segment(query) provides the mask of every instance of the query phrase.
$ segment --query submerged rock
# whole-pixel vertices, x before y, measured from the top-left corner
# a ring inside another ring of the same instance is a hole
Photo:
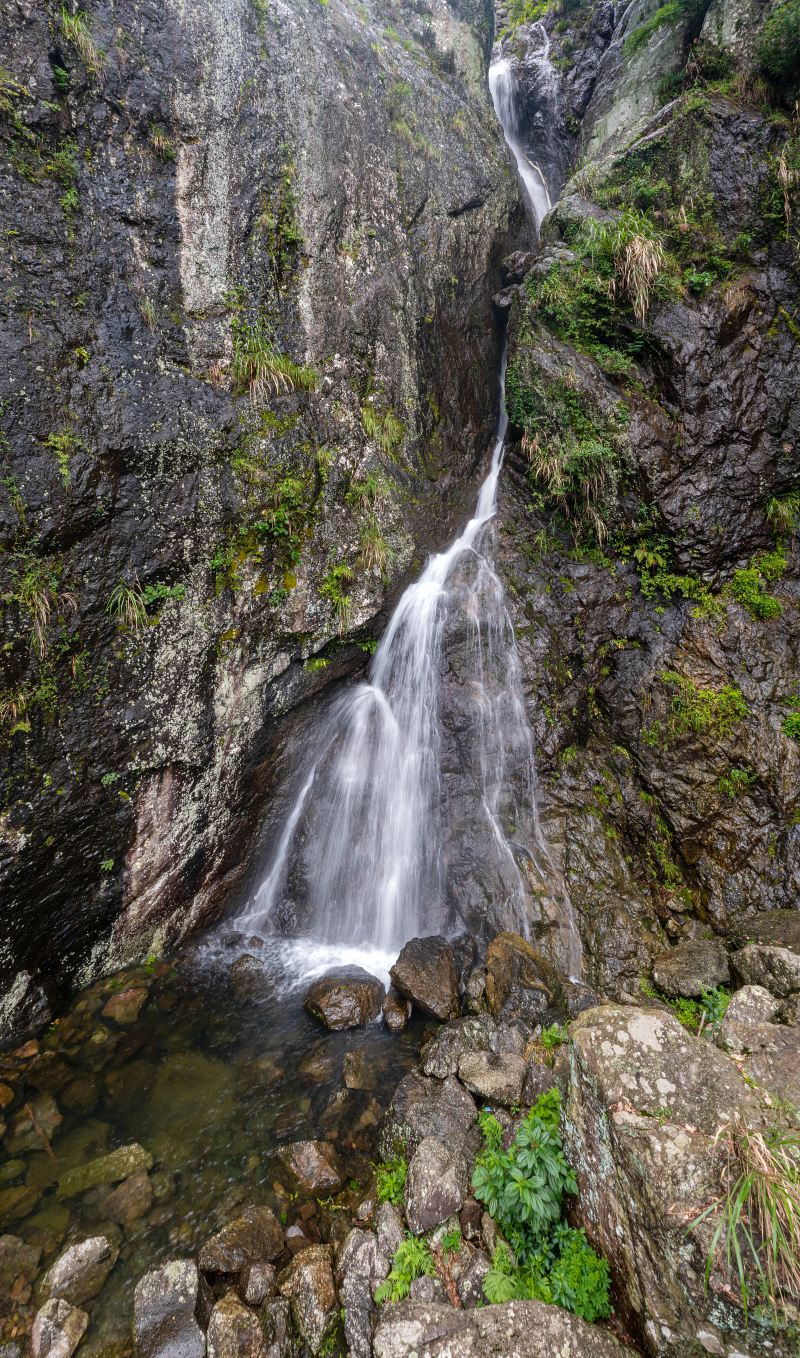
[[[201,1279],[194,1261],[174,1260],[150,1271],[141,1278],[135,1289],[133,1329],[136,1358],[203,1358],[206,1353],[206,1340],[197,1318],[200,1307]]]
[[[271,1209],[266,1206],[254,1206],[246,1209],[239,1217],[225,1225],[222,1229],[203,1244],[199,1256],[199,1266],[204,1272],[231,1275],[239,1274],[246,1266],[256,1263],[268,1264],[279,1255],[283,1247],[283,1234],[280,1224]]]
[[[32,1281],[36,1274],[42,1253],[42,1246],[29,1244],[14,1235],[2,1235],[0,1239],[0,1301],[9,1301],[15,1287],[21,1280],[27,1282]]]
[[[70,1197],[84,1192],[93,1187],[109,1184],[125,1179],[141,1170],[148,1171],[153,1165],[153,1156],[137,1143],[132,1143],[65,1172],[58,1181],[58,1192],[61,1197]]]
[[[296,1180],[301,1190],[310,1194],[327,1193],[340,1186],[341,1176],[335,1149],[331,1143],[323,1141],[300,1141],[279,1149],[279,1157]]]
[[[41,1287],[42,1299],[60,1298],[73,1305],[79,1305],[97,1295],[103,1286],[118,1258],[118,1249],[106,1236],[98,1235],[72,1245],[57,1259],[44,1276]]]
[[[782,998],[800,990],[800,953],[783,947],[760,944],[748,944],[734,954],[732,961],[737,974],[746,984],[762,986],[773,995]]]
[[[559,1307],[533,1301],[516,1301],[475,1309],[458,1309],[442,1303],[425,1303],[409,1300],[384,1309],[373,1341],[375,1358],[441,1358],[514,1358],[606,1358],[635,1358],[634,1351],[621,1344],[605,1329],[585,1322]]]
[[[398,991],[409,999],[424,1013],[443,1021],[455,1017],[460,1013],[459,980],[454,951],[446,939],[439,935],[413,939],[405,945],[390,972],[391,979]]]
[[[279,1289],[282,1295],[290,1300],[293,1318],[300,1335],[311,1355],[318,1355],[335,1328],[338,1318],[338,1298],[333,1276],[331,1247],[326,1245],[316,1245],[310,1247],[297,1256],[279,1278]]]
[[[411,1230],[417,1235],[431,1230],[460,1210],[467,1192],[470,1167],[461,1151],[429,1136],[420,1143],[409,1164],[404,1196],[406,1217]]]
[[[149,1211],[153,1200],[153,1189],[149,1175],[145,1170],[141,1170],[126,1179],[102,1199],[99,1205],[100,1217],[117,1222],[126,1228]]]
[[[359,967],[348,967],[331,971],[314,982],[307,991],[304,1002],[306,1009],[330,1029],[337,1030],[364,1026],[379,1015],[385,994],[385,987],[378,979]]]
[[[36,1315],[31,1336],[31,1358],[70,1358],[79,1345],[88,1326],[89,1318],[86,1312],[70,1305],[62,1299],[53,1298],[46,1303]]]
[[[118,1024],[124,1026],[134,1023],[139,1015],[148,998],[148,990],[144,987],[132,987],[124,991],[113,995],[104,1006],[101,1012],[103,1017],[111,1019]]]

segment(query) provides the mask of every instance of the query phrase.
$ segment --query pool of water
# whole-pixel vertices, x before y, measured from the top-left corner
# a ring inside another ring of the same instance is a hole
[[[77,996],[68,1012],[35,1042],[0,1057],[0,1080],[13,1097],[2,1112],[6,1127],[0,1171],[0,1230],[42,1247],[41,1274],[71,1240],[106,1227],[105,1203],[111,1184],[68,1197],[58,1189],[65,1172],[117,1147],[137,1142],[152,1156],[150,1205],[136,1219],[111,1228],[120,1246],[120,1258],[98,1298],[85,1304],[91,1323],[78,1354],[116,1358],[129,1354],[133,1287],[146,1270],[166,1258],[193,1254],[204,1239],[247,1204],[269,1203],[286,1224],[316,1238],[328,1238],[369,1189],[377,1129],[398,1079],[414,1064],[424,1032],[424,1022],[415,1019],[400,1037],[389,1034],[380,1022],[343,1033],[329,1033],[303,1010],[301,973],[322,969],[315,955],[305,957],[300,944],[289,957],[255,939],[243,954],[241,940],[233,938],[103,980]],[[327,1139],[340,1148],[346,1186],[335,1202],[302,1201],[275,1152],[282,1144],[305,1138]],[[5,1303],[0,1339],[26,1334],[35,1312],[35,1290]]]

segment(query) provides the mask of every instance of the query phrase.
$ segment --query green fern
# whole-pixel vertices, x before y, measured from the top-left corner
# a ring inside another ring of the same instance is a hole
[[[375,1292],[375,1301],[380,1304],[387,1301],[396,1302],[408,1296],[411,1284],[418,1277],[435,1275],[435,1262],[429,1247],[424,1240],[408,1235],[401,1243],[395,1253],[392,1267],[386,1280]]]

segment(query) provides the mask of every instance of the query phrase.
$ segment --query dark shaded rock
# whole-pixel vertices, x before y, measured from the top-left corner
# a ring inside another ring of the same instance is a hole
[[[541,1094],[546,1092],[560,1081],[554,1068],[535,1061],[529,1061],[527,1064],[521,1099],[522,1103],[527,1106],[534,1104]]]
[[[452,949],[458,978],[459,992],[463,996],[477,953],[477,945],[474,936],[466,931],[449,941]]]
[[[699,997],[702,990],[729,984],[730,976],[727,952],[720,939],[685,941],[653,959],[653,976],[656,983],[664,992],[672,996]]]
[[[39,1200],[42,1191],[35,1186],[17,1185],[0,1190],[0,1228],[5,1227],[23,1219],[31,1213]]]
[[[412,1008],[411,1002],[399,993],[394,987],[390,987],[383,1004],[383,1020],[389,1031],[397,1033],[402,1032],[406,1026],[411,1016]]]
[[[460,1009],[458,975],[453,949],[446,939],[440,936],[431,936],[412,940],[405,945],[390,972],[391,979],[398,991],[412,1001],[422,1012],[442,1021],[458,1016]]]
[[[317,1355],[334,1330],[338,1319],[338,1298],[333,1276],[331,1248],[325,1244],[310,1247],[297,1256],[280,1276],[278,1285],[282,1295],[290,1300],[293,1318],[301,1338],[312,1355]]]
[[[385,988],[379,980],[359,967],[348,967],[331,971],[313,983],[306,994],[304,1002],[306,1009],[332,1030],[337,1030],[363,1026],[378,1016],[385,996]]]
[[[430,1136],[421,1141],[409,1163],[404,1199],[406,1216],[410,1229],[416,1234],[426,1233],[459,1211],[467,1193],[469,1170],[467,1161],[460,1151]]]
[[[86,1312],[70,1305],[62,1299],[53,1298],[40,1309],[35,1318],[31,1338],[31,1358],[71,1358],[88,1328],[89,1318]]]
[[[780,1016],[783,1023],[794,1026],[800,1026],[800,993],[789,996],[784,1002],[781,1007]]]
[[[478,1014],[486,1011],[486,967],[482,965],[473,968],[467,980],[464,995],[464,1009],[471,1014]]]
[[[242,1299],[248,1306],[259,1307],[275,1292],[276,1282],[276,1271],[272,1264],[257,1262],[252,1262],[244,1265],[241,1271],[239,1279],[239,1291]]]
[[[458,1074],[462,1083],[483,1101],[508,1107],[520,1103],[527,1070],[527,1063],[523,1057],[512,1053],[479,1052],[464,1053],[459,1060]]]
[[[477,1110],[473,1099],[454,1077],[439,1081],[412,1071],[401,1081],[394,1094],[380,1134],[380,1154],[387,1159],[399,1154],[410,1157],[425,1137],[434,1137],[459,1150],[468,1158],[479,1149],[480,1138],[476,1125]]]
[[[558,1307],[532,1301],[517,1301],[470,1310],[460,1309],[441,1303],[424,1303],[410,1300],[384,1310],[377,1327],[374,1345],[375,1358],[408,1358],[412,1351],[419,1358],[493,1358],[596,1358],[634,1358],[634,1351],[622,1345],[604,1328],[586,1323]]]
[[[153,1190],[149,1175],[145,1170],[141,1170],[125,1180],[102,1199],[99,1208],[101,1218],[118,1222],[125,1227],[129,1226],[149,1211],[153,1200]]]
[[[745,984],[762,986],[775,996],[783,998],[796,991],[800,991],[800,952],[795,952],[787,948],[761,944],[747,944],[733,955],[732,964],[736,973]]]
[[[328,1193],[339,1186],[342,1180],[336,1152],[331,1143],[322,1141],[300,1141],[279,1149],[278,1153],[280,1158],[295,1178],[302,1191],[315,1195]]]
[[[42,1280],[41,1289],[41,1299],[60,1298],[74,1306],[87,1301],[98,1294],[113,1268],[118,1257],[118,1248],[105,1236],[97,1235],[70,1246],[50,1267]]]
[[[264,1306],[261,1314],[265,1337],[269,1345],[266,1358],[293,1358],[295,1347],[292,1334],[291,1307],[289,1300],[281,1297],[275,1297]]]
[[[487,1014],[454,1020],[442,1026],[424,1046],[420,1055],[420,1066],[424,1074],[441,1079],[457,1073],[459,1059],[463,1053],[488,1049],[497,1031],[495,1021]]]
[[[50,1140],[63,1121],[63,1116],[59,1109],[53,1094],[48,1091],[42,1091],[15,1112],[11,1121],[10,1131],[6,1141],[6,1148],[10,1153],[15,1155],[21,1152],[42,1150],[45,1140]]]
[[[800,954],[800,908],[789,909],[767,910],[743,922],[736,922],[732,935],[739,944],[753,943],[788,949]]]
[[[586,1010],[603,1003],[602,997],[591,987],[582,983],[568,979],[563,982],[566,1001],[566,1011],[569,1018],[574,1018]]]
[[[478,1250],[471,1254],[469,1259],[458,1279],[457,1286],[459,1298],[463,1307],[470,1309],[485,1304],[486,1299],[483,1290],[483,1281],[492,1266],[488,1256],[482,1251]]]
[[[153,1165],[153,1156],[137,1143],[132,1143],[65,1172],[58,1181],[58,1192],[61,1197],[75,1196],[94,1187],[113,1183],[127,1178],[140,1171],[148,1171]]]
[[[343,1068],[343,1077],[346,1088],[358,1090],[370,1090],[375,1088],[377,1081],[377,1074],[374,1066],[370,1064],[369,1056],[366,1052],[359,1050],[351,1050],[346,1053]]]
[[[425,1275],[413,1279],[410,1285],[409,1297],[412,1302],[427,1305],[445,1303],[447,1299],[447,1294],[443,1282],[437,1277]]]
[[[230,1291],[214,1304],[209,1323],[206,1338],[208,1358],[267,1358],[267,1346],[262,1326],[258,1318],[240,1299],[234,1291]]]
[[[480,1234],[483,1211],[482,1205],[475,1199],[469,1196],[465,1202],[461,1210],[459,1218],[462,1235],[467,1241],[474,1241],[478,1239]]]
[[[560,1016],[566,1011],[561,977],[553,965],[518,934],[505,932],[496,936],[488,947],[486,959],[486,1000],[491,1014],[506,1019],[519,1018],[534,1023],[549,1015]]]
[[[2,1235],[0,1239],[0,1301],[8,1301],[16,1284],[21,1280],[29,1282],[35,1278],[42,1253],[41,1246],[26,1243],[14,1235]]]
[[[134,1295],[133,1333],[136,1358],[203,1358],[206,1353],[206,1339],[197,1319],[201,1304],[201,1279],[194,1261],[174,1260],[148,1272],[137,1283]]]
[[[251,1206],[239,1217],[225,1225],[221,1230],[204,1243],[199,1253],[199,1266],[204,1272],[237,1275],[248,1265],[256,1263],[265,1264],[276,1258],[283,1248],[283,1234],[280,1224],[271,1209],[266,1206]]]

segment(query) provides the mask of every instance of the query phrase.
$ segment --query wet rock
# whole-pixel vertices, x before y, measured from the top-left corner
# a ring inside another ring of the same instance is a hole
[[[43,1091],[23,1105],[13,1116],[9,1135],[6,1142],[7,1150],[12,1154],[28,1151],[39,1151],[48,1143],[63,1121],[63,1117],[51,1092]]]
[[[673,1016],[650,1010],[608,1004],[581,1015],[571,1026],[571,1078],[564,1120],[566,1153],[578,1177],[583,1222],[592,1245],[607,1257],[624,1303],[637,1311],[654,1353],[667,1352],[662,1336],[668,1333],[675,1351],[692,1348],[698,1326],[719,1317],[718,1293],[721,1287],[726,1295],[725,1322],[731,1338],[743,1332],[744,1318],[721,1278],[713,1274],[707,1291],[703,1271],[714,1223],[706,1222],[687,1233],[687,1226],[719,1192],[719,1128],[734,1118],[752,1126],[761,1122],[760,1102],[731,1060],[709,1043],[689,1035]]]
[[[765,911],[741,924],[737,921],[734,931],[734,936],[740,944],[752,943],[789,949],[796,953],[800,953],[800,910],[796,908]]]
[[[103,1017],[108,1018],[120,1025],[124,1026],[134,1023],[137,1019],[148,998],[149,991],[143,987],[133,987],[113,995],[107,1002],[101,1012]]]
[[[62,1299],[53,1299],[48,1301],[36,1314],[31,1337],[31,1358],[71,1358],[87,1329],[89,1319],[86,1312],[70,1305]]]
[[[471,1014],[478,1014],[486,1011],[486,966],[478,966],[472,970],[467,980],[464,993],[464,1009]]]
[[[42,1280],[41,1289],[41,1299],[59,1298],[73,1305],[80,1305],[98,1294],[116,1263],[119,1251],[115,1244],[105,1236],[97,1235],[70,1246],[50,1267]]]
[[[664,992],[672,996],[699,997],[702,990],[729,984],[730,974],[727,954],[723,945],[718,939],[683,942],[659,955],[653,960],[653,976],[656,983]]]
[[[396,989],[424,1013],[443,1021],[458,1016],[460,1008],[458,975],[453,948],[441,935],[412,939],[403,948],[395,964],[390,970],[390,975]]]
[[[279,1255],[283,1247],[283,1234],[280,1224],[271,1209],[266,1206],[252,1206],[206,1241],[200,1250],[199,1265],[202,1272],[229,1275],[237,1275],[248,1265],[255,1263],[267,1264]]]
[[[460,1151],[433,1137],[428,1137],[421,1142],[414,1153],[409,1164],[404,1197],[405,1212],[410,1229],[416,1234],[427,1232],[460,1210],[468,1189],[469,1167],[466,1159]]]
[[[137,1143],[132,1143],[65,1172],[58,1181],[58,1192],[61,1197],[70,1197],[84,1192],[91,1188],[113,1183],[125,1179],[142,1170],[147,1171],[153,1166],[153,1156]]]
[[[424,1074],[441,1079],[457,1074],[459,1058],[465,1053],[489,1049],[490,1044],[496,1033],[496,1024],[488,1014],[454,1020],[442,1026],[424,1046],[420,1056],[420,1066]]]
[[[459,1150],[468,1158],[479,1150],[480,1140],[476,1125],[477,1110],[474,1101],[458,1080],[451,1076],[442,1081],[411,1071],[398,1085],[386,1115],[379,1139],[380,1155],[386,1160],[400,1154],[410,1157],[425,1138],[432,1136]]]
[[[483,1281],[486,1275],[490,1271],[491,1263],[487,1255],[479,1250],[472,1253],[457,1282],[458,1293],[462,1306],[468,1309],[485,1304],[486,1299],[483,1290]]]
[[[326,1039],[317,1044],[305,1055],[298,1068],[298,1072],[306,1078],[324,1083],[333,1079],[337,1065],[337,1056]],[[271,1083],[271,1078],[264,1083]]]
[[[41,1246],[28,1244],[14,1235],[2,1235],[0,1239],[0,1302],[10,1300],[13,1291],[22,1281],[30,1282],[35,1278],[42,1253]]]
[[[153,1191],[150,1179],[145,1169],[133,1174],[100,1200],[99,1211],[101,1218],[117,1222],[123,1226],[128,1227],[149,1211],[153,1200]]]
[[[280,1297],[271,1299],[264,1307],[261,1314],[265,1338],[268,1344],[267,1358],[293,1358],[296,1353],[292,1332],[290,1300]]]
[[[340,1299],[344,1309],[344,1323],[345,1341],[352,1358],[371,1358],[374,1315],[373,1300],[374,1289],[389,1275],[390,1259],[381,1248],[376,1235],[372,1232],[354,1229],[346,1237],[337,1261],[337,1279]]]
[[[390,987],[383,1004],[383,1020],[389,1031],[396,1033],[402,1032],[406,1026],[411,1016],[412,1008],[411,1002],[401,995],[394,987]]]
[[[316,1245],[305,1250],[297,1256],[279,1278],[279,1289],[282,1295],[290,1300],[293,1319],[301,1337],[312,1355],[318,1355],[335,1328],[338,1318],[338,1298],[333,1277],[331,1248],[325,1245]]]
[[[341,1177],[336,1150],[329,1142],[319,1141],[300,1141],[279,1149],[278,1153],[281,1160],[296,1180],[301,1190],[313,1195],[328,1193],[340,1185]]]
[[[349,1089],[358,1090],[373,1090],[377,1082],[376,1070],[370,1063],[368,1054],[363,1051],[350,1050],[345,1056],[343,1070],[344,1085]]]
[[[276,1282],[276,1271],[272,1264],[255,1261],[244,1265],[239,1278],[239,1290],[242,1300],[249,1306],[259,1307],[275,1292]]]
[[[733,955],[733,968],[745,984],[762,986],[772,994],[781,998],[800,990],[800,953],[786,948],[761,944],[748,944]]]
[[[457,972],[460,995],[463,995],[477,954],[477,946],[474,938],[470,933],[465,931],[452,940],[450,945],[452,949]]]
[[[392,1258],[403,1239],[405,1234],[404,1224],[399,1210],[393,1204],[386,1202],[380,1205],[375,1215],[375,1220],[374,1224],[379,1246],[387,1257]]]
[[[375,1335],[374,1348],[375,1358],[408,1358],[412,1352],[421,1358],[513,1358],[614,1358],[634,1358],[634,1351],[622,1345],[605,1329],[585,1322],[558,1307],[532,1301],[517,1301],[475,1309],[457,1309],[449,1305],[408,1300],[383,1311]]]
[[[565,1013],[565,1001],[561,978],[551,963],[519,935],[509,932],[504,932],[496,936],[489,946],[486,958],[486,998],[489,1011],[496,1017],[501,1017],[507,1021],[517,1018],[533,1023],[540,1021],[549,1015],[560,1016]]]
[[[0,1110],[7,1108],[13,1101],[15,1097],[14,1090],[7,1084],[0,1082]]]
[[[266,1358],[267,1348],[262,1327],[256,1315],[244,1305],[235,1292],[230,1291],[216,1302],[212,1310],[206,1337],[208,1358]]]
[[[0,1166],[0,1188],[13,1184],[18,1180],[22,1178],[28,1166],[28,1161],[23,1159],[18,1159],[5,1160]]]
[[[522,1104],[526,1106],[534,1104],[541,1094],[546,1092],[559,1082],[558,1076],[554,1068],[536,1061],[529,1061],[527,1064],[521,1099]]]
[[[346,1029],[365,1025],[378,1016],[385,996],[385,988],[379,980],[359,967],[348,967],[331,971],[313,983],[306,994],[304,1003],[307,1010],[332,1030]]]
[[[0,1228],[10,1225],[25,1218],[32,1212],[40,1197],[40,1190],[36,1187],[24,1185],[19,1185],[0,1190]]]
[[[509,1107],[520,1103],[527,1070],[527,1063],[523,1057],[510,1053],[496,1053],[487,1051],[462,1054],[459,1063],[459,1078],[479,1099]]]
[[[135,1287],[133,1327],[136,1358],[203,1358],[206,1353],[206,1340],[197,1318],[201,1305],[201,1280],[195,1263],[188,1260],[173,1260],[145,1274]]]

